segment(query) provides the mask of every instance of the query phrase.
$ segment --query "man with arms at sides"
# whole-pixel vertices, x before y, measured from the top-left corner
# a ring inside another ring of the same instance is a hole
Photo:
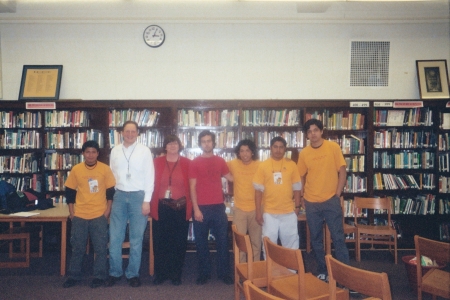
[[[235,149],[237,158],[227,163],[234,180],[233,183],[234,201],[233,224],[235,224],[238,231],[244,234],[249,234],[253,252],[253,261],[260,261],[262,241],[262,229],[260,224],[256,221],[255,214],[255,192],[252,181],[260,163],[258,159],[256,146],[253,141],[246,139],[239,142]],[[240,253],[240,261],[245,262],[245,253]]]
[[[198,143],[202,150],[202,154],[191,162],[189,170],[190,191],[194,214],[194,218],[193,222],[198,261],[199,263],[198,269],[199,273],[196,283],[199,285],[205,284],[211,277],[211,265],[208,246],[208,235],[210,228],[215,236],[217,251],[217,272],[218,276],[224,283],[229,285],[234,283],[231,276],[227,236],[228,230],[228,222],[225,210],[221,176],[233,182],[233,178],[230,173],[225,160],[215,155],[213,151],[215,144],[215,134],[207,130],[203,130],[198,137]]]
[[[311,237],[311,241],[318,265],[318,278],[327,282],[327,270],[323,245],[323,225],[324,219],[328,226],[335,249],[336,258],[343,263],[349,264],[349,254],[346,246],[342,219],[343,217],[340,202],[340,196],[343,190],[346,180],[346,164],[340,148],[337,143],[323,139],[323,124],[320,120],[314,119],[310,119],[304,125],[304,130],[311,144],[301,150],[298,161],[298,168],[304,187],[302,194],[302,199],[306,212],[306,217],[310,231]]]
[[[109,248],[110,258],[109,278],[107,279],[106,286],[112,286],[123,276],[122,261],[122,244],[125,238],[126,229],[128,223],[129,227],[130,252],[129,261],[125,273],[128,282],[131,287],[137,287],[141,285],[139,277],[139,272],[141,260],[143,236],[147,225],[148,216],[150,211],[150,200],[152,195],[154,184],[154,166],[151,152],[147,147],[137,142],[138,132],[138,126],[136,122],[132,121],[126,121],[123,126],[122,137],[123,135],[123,143],[113,148],[111,152],[110,165],[116,179],[116,190],[112,207],[110,226],[110,244]]]
[[[93,279],[90,285],[93,289],[103,285],[108,275],[107,265],[108,221],[111,210],[111,206],[114,193],[115,178],[108,165],[97,161],[99,153],[99,144],[95,141],[87,141],[82,146],[82,154],[85,161],[78,164],[73,167],[65,183],[65,190],[66,200],[69,207],[71,225],[71,238],[72,254],[69,269],[69,277],[62,286],[66,289],[77,284],[81,279],[82,273],[81,273],[83,257],[86,252],[86,246],[89,236],[93,244],[95,253]]]
[[[267,236],[272,242],[276,243],[279,237],[282,244],[285,248],[299,249],[299,240],[297,216],[300,208],[300,200],[301,182],[296,165],[292,160],[285,158],[286,146],[286,140],[279,136],[272,139],[270,143],[270,149],[271,157],[261,163],[253,179],[253,184],[256,191],[256,220],[262,227],[262,237]]]

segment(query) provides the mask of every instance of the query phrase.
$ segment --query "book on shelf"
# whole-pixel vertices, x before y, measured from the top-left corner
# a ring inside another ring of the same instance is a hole
[[[405,114],[405,110],[389,110],[387,116],[386,126],[403,126]]]

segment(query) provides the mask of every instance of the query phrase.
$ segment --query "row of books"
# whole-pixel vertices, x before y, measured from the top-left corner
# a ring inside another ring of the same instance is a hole
[[[41,116],[41,112],[31,111],[20,112],[6,111],[0,111],[0,128],[41,128],[42,126]]]
[[[450,149],[450,142],[449,133],[445,133],[443,134],[439,134],[438,137],[438,147],[439,151],[449,151]]]
[[[142,144],[150,148],[159,148],[163,147],[164,139],[164,134],[161,130],[153,129],[147,129],[139,134],[137,138],[137,142]],[[123,138],[119,130],[109,129],[109,135],[110,147],[112,148],[119,145],[123,142]]]
[[[438,153],[438,160],[439,168],[439,172],[450,172],[450,155],[447,151],[447,153]]]
[[[211,130],[211,132],[215,133],[215,139],[216,143],[215,148],[232,148],[236,146],[238,142],[239,135],[235,131],[223,130]],[[198,137],[201,131],[190,130],[188,131],[182,131],[177,134],[185,148],[199,148],[198,141]]]
[[[363,155],[356,155],[352,156],[345,156],[344,158],[346,162],[346,171],[349,172],[364,172],[365,170],[365,156]]]
[[[254,141],[257,147],[264,148],[270,148],[270,142],[274,137],[281,136],[286,140],[288,148],[303,148],[304,133],[301,131],[283,131],[285,132],[270,131],[252,132],[244,131],[241,135],[242,139],[249,139]]]
[[[45,127],[89,127],[89,113],[86,111],[74,110],[76,111],[58,110],[51,111],[45,111]]]
[[[391,168],[400,169],[433,169],[434,167],[435,153],[427,151],[418,152],[410,150],[406,150],[398,153],[393,153],[385,151],[374,151],[373,156],[373,167],[387,169]]]
[[[423,173],[411,175],[412,174],[390,174],[374,173],[374,190],[405,190],[410,189],[427,190],[431,190],[435,188],[435,174],[429,173]]]
[[[65,191],[65,187],[64,184],[68,177],[70,173],[70,171],[56,171],[58,172],[50,173],[46,173],[45,180],[45,185],[46,191]]]
[[[417,130],[418,131],[410,130],[404,130],[390,129],[388,130],[379,130],[375,131],[374,136],[374,148],[431,148],[436,147],[436,136],[433,131]]]
[[[300,122],[301,112],[299,109],[295,110],[282,109],[276,110],[260,109],[258,110],[244,110],[241,122],[242,126],[299,126]]]
[[[52,152],[46,152],[45,157],[44,166],[45,170],[71,170],[72,167],[79,163],[84,161],[84,156],[81,154],[64,153]]]
[[[0,133],[0,149],[38,149],[42,146],[41,142],[40,133],[35,130],[21,130],[23,129],[15,130],[11,130],[7,129],[2,133]]]
[[[365,115],[358,113],[352,113],[348,111],[344,111],[334,112],[330,113],[330,111],[326,109],[322,111],[307,112],[305,118],[305,122],[311,119],[318,119],[322,121],[324,125],[324,129],[333,130],[360,130],[365,129]]]
[[[145,109],[141,110],[129,109],[123,110],[113,110],[109,111],[109,127],[121,127],[125,122],[129,120],[134,121],[138,124],[139,127],[152,127],[157,125],[160,117],[160,112],[152,110]]]
[[[366,192],[367,190],[367,178],[365,177],[360,176],[352,174],[347,176],[347,181],[345,186],[344,187],[344,192],[347,193],[359,193]]]
[[[81,149],[85,141],[92,140],[96,140],[99,144],[100,148],[104,148],[103,134],[100,130],[92,129],[88,129],[84,131],[77,130],[76,132],[64,132],[60,131],[54,132],[46,132],[44,138],[44,147],[47,149]]]
[[[432,114],[432,110],[428,107],[423,107],[421,108],[415,108],[400,110],[383,110],[379,109],[374,111],[374,125],[377,126],[433,126]]]
[[[438,185],[438,189],[439,193],[450,193],[450,177],[444,176],[439,176]]]
[[[446,222],[448,223],[443,223],[439,225],[440,241],[449,242],[450,242],[450,222]]]
[[[440,128],[446,130],[450,129],[450,113],[445,113],[441,112],[439,113],[440,119]]]
[[[3,180],[11,184],[15,187],[17,191],[22,191],[27,189],[30,188],[38,192],[42,192],[41,181],[42,180],[40,174],[34,174],[30,176],[21,176],[17,177],[5,176],[5,174],[4,174],[0,176],[0,180]]]
[[[335,142],[338,143],[341,148],[343,154],[364,154],[365,150],[364,139],[356,137],[357,136],[351,135],[343,135],[339,137],[330,137],[327,139]]]
[[[34,173],[39,172],[40,158],[39,156],[33,153],[25,153],[20,156],[0,156],[0,173]]]
[[[182,109],[178,111],[178,126],[237,126],[239,125],[239,110],[217,110],[201,111],[189,109]]]

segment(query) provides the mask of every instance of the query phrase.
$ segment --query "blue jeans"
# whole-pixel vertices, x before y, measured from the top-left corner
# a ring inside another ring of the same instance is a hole
[[[126,278],[139,277],[139,271],[141,263],[142,245],[144,232],[147,225],[148,216],[142,215],[142,205],[144,198],[144,191],[131,192],[127,192],[116,190],[113,200],[110,221],[110,241],[109,252],[110,256],[109,263],[110,263],[109,276],[119,277],[123,275],[122,263],[122,244],[125,238],[127,223],[129,224],[129,233],[130,249],[129,262],[125,274]]]
[[[323,222],[325,221],[328,226],[335,249],[336,258],[343,263],[349,264],[349,253],[345,243],[345,237],[343,227],[343,215],[339,197],[335,196],[326,201],[318,203],[305,201],[306,217],[310,232],[312,248],[313,248],[318,265],[317,273],[322,274],[327,274],[327,269],[325,259],[325,255],[323,241]]]
[[[83,219],[78,217],[74,217],[71,222],[71,236],[70,240],[72,249],[72,253],[68,273],[70,278],[77,280],[81,280],[82,276],[82,272],[81,271],[83,258],[86,252],[86,248],[88,236],[90,237],[94,247],[95,257],[93,271],[93,277],[100,279],[106,279],[107,275],[107,254],[108,232],[108,221],[103,215],[97,218],[89,220]]]
[[[197,250],[198,266],[198,270],[199,276],[205,276],[209,277],[211,274],[211,264],[208,245],[208,235],[210,228],[215,238],[217,253],[217,274],[220,279],[230,275],[230,266],[228,246],[227,236],[228,232],[228,222],[225,210],[225,204],[216,204],[214,205],[200,205],[199,207],[203,215],[203,222],[193,221],[195,240]]]

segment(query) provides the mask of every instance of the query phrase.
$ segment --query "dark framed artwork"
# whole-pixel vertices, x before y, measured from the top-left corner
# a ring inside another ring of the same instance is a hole
[[[447,60],[417,60],[416,63],[418,79],[419,89],[421,99],[447,99],[450,97],[449,92],[449,86],[447,64]]]
[[[30,100],[34,101],[39,100],[58,100],[59,98],[60,89],[63,66],[61,65],[24,65],[22,75],[19,96],[19,100],[29,101]]]

